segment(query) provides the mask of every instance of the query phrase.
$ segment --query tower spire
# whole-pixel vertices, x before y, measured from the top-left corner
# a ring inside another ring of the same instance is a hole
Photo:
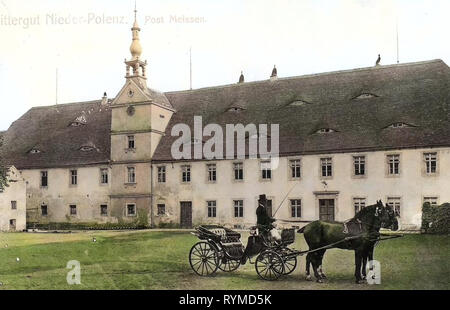
[[[132,41],[130,46],[131,60],[125,60],[126,68],[126,78],[136,78],[142,87],[146,86],[144,81],[141,80],[146,78],[146,69],[147,61],[141,61],[142,48],[140,42],[139,34],[141,30],[137,22],[137,13],[136,2],[135,0],[134,16],[134,20],[133,25],[131,29],[132,33]],[[129,72],[131,68],[132,72]]]

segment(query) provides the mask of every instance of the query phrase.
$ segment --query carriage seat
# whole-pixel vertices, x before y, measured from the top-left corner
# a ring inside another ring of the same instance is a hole
[[[215,234],[220,236],[222,239],[226,237],[226,230],[222,228],[213,228],[208,230],[212,231],[211,232]]]

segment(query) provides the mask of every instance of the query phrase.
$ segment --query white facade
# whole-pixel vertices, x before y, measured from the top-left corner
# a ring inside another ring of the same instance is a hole
[[[66,168],[59,168],[32,170],[22,170],[22,175],[27,180],[26,193],[27,221],[44,223],[53,222],[91,222],[93,221],[102,223],[118,221],[113,217],[111,217],[110,206],[110,168],[104,164],[100,166],[94,166]],[[102,179],[101,172],[104,168],[108,173],[108,183],[102,183]],[[47,186],[42,186],[42,172],[47,172]],[[76,184],[72,184],[72,178],[71,171],[76,171]],[[101,206],[107,206],[107,214],[101,214]],[[71,213],[71,206],[76,206],[75,214]]]
[[[319,199],[334,199],[334,220],[343,221],[354,216],[355,212],[354,203],[362,201],[367,205],[373,204],[379,199],[386,203],[400,204],[400,218],[401,230],[420,230],[421,220],[421,210],[424,199],[434,200],[437,204],[450,201],[449,183],[450,177],[450,148],[437,148],[435,149],[410,149],[356,153],[343,153],[286,157],[280,158],[279,167],[273,170],[271,180],[263,180],[260,169],[261,159],[206,161],[166,163],[155,164],[153,168],[154,197],[153,206],[155,217],[155,224],[162,222],[180,223],[180,202],[192,202],[192,225],[204,223],[218,223],[227,225],[247,227],[256,224],[256,215],[257,199],[260,194],[266,194],[268,199],[272,199],[272,213],[282,204],[275,216],[281,225],[304,225],[303,221],[312,221],[320,218]],[[354,156],[365,156],[365,172],[363,176],[354,176]],[[292,180],[289,162],[294,159],[300,159],[301,167],[301,178]],[[321,158],[332,158],[332,177],[322,177]],[[388,170],[388,155],[399,155],[398,174],[391,175]],[[425,154],[436,154],[436,172],[426,173]],[[234,181],[233,163],[242,162],[244,169],[244,181]],[[292,217],[291,202],[293,200],[301,200],[301,217]],[[207,165],[215,162],[217,180],[213,182],[208,181]],[[243,200],[243,217],[234,217],[234,200]],[[182,182],[182,168],[185,164],[191,166],[191,182]],[[208,217],[207,201],[215,201],[216,209],[216,217]],[[158,182],[158,169],[165,165],[166,172],[165,183]],[[165,214],[158,214],[158,204],[165,207]]]
[[[8,174],[8,186],[4,190],[0,192],[0,231],[23,231],[26,227],[26,186],[25,181],[20,172],[14,167],[10,167]]]

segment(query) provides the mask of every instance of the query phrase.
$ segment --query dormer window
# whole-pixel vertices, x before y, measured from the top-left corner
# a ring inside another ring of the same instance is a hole
[[[401,122],[397,122],[395,123],[394,123],[388,126],[390,128],[409,128],[413,127],[413,126],[406,123]]]
[[[35,148],[32,149],[27,153],[32,154],[42,153],[41,152],[39,149]]]
[[[85,124],[75,121],[69,124],[71,125],[68,126],[74,127],[78,127],[83,125]]]
[[[87,123],[86,119],[84,115],[80,115],[82,116],[79,116],[73,121],[69,124],[69,126],[74,127],[78,127],[86,124]]]
[[[94,147],[90,146],[81,146],[79,150],[83,152],[89,152],[94,150]]]
[[[354,99],[366,99],[379,97],[380,96],[370,93],[361,93],[361,94],[353,98]]]
[[[290,104],[289,102],[289,106],[302,106],[312,104],[308,102],[303,100],[296,100],[292,101]]]
[[[318,130],[315,132],[321,134],[336,132],[337,131],[330,128],[322,128]]]
[[[228,112],[238,112],[243,111],[246,109],[239,107],[230,107],[228,110]]]

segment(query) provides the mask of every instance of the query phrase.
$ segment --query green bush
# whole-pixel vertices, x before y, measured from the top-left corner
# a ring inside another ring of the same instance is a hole
[[[424,203],[422,210],[422,232],[430,234],[450,234],[450,203],[445,203],[441,205],[436,205],[434,206],[428,203]]]
[[[30,222],[26,224],[28,229],[53,230],[110,230],[133,229],[142,229],[149,228],[148,225],[141,223],[106,223],[80,223],[60,222],[40,223],[36,223]]]
[[[180,224],[178,223],[174,223],[172,221],[165,223],[166,222],[161,222],[158,224],[158,228],[172,228],[172,229],[176,228],[180,228]]]

